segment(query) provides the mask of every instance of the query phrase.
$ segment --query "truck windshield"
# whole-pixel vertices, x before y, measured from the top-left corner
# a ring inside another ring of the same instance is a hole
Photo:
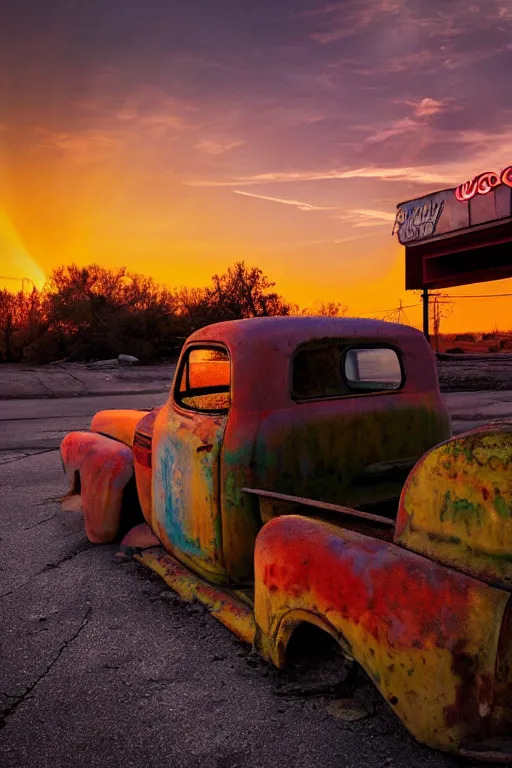
[[[229,355],[225,349],[210,347],[193,347],[186,352],[181,364],[175,391],[175,399],[178,405],[191,410],[206,412],[224,412],[230,408],[230,385],[231,375]]]

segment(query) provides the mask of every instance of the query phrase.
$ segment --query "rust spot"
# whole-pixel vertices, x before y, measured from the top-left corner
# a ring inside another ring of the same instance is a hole
[[[466,641],[459,641],[456,645],[453,652],[452,671],[459,677],[460,682],[456,689],[456,698],[454,704],[444,708],[445,720],[448,727],[452,727],[458,723],[463,723],[467,726],[472,728],[473,732],[480,731],[480,738],[485,737],[487,728],[488,718],[482,718],[479,710],[481,702],[491,702],[493,697],[493,682],[490,675],[478,675],[478,658],[464,651]]]
[[[482,496],[485,501],[487,501],[489,497],[489,493],[488,489],[484,487],[483,489],[482,487]]]
[[[213,446],[212,444],[208,444],[200,446],[196,449],[197,453],[204,452],[211,453]]]

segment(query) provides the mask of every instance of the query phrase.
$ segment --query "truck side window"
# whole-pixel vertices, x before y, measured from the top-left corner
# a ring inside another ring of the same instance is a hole
[[[298,350],[295,356],[293,366],[293,393],[299,399],[308,399],[332,397],[348,394],[349,390],[342,376],[342,348],[338,342],[325,345],[308,345]]]
[[[396,390],[402,386],[403,373],[397,353],[391,348],[352,348],[347,351],[344,358],[344,373],[350,390],[361,391],[373,391]]]
[[[303,345],[297,350],[293,362],[292,390],[295,398],[301,400],[346,396],[352,393],[377,392],[400,389],[403,383],[403,373],[398,355],[393,349],[385,347],[370,347],[350,348],[340,339]]]
[[[181,364],[174,395],[176,403],[184,408],[196,411],[207,412],[224,412],[230,408],[230,386],[231,382],[230,359],[226,350],[216,347],[193,347],[186,352]]]

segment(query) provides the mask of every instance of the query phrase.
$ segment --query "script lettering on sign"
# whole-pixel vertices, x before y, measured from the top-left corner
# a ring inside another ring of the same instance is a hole
[[[398,237],[401,244],[404,244],[429,237],[435,234],[437,224],[444,206],[444,200],[428,200],[424,204],[410,208],[403,207],[398,209],[393,230],[393,234],[398,233]]]
[[[493,189],[501,185],[505,185],[512,188],[512,166],[508,166],[502,170],[500,174],[490,171],[480,174],[473,179],[462,184],[455,190],[455,196],[460,202],[468,201],[478,194],[483,195],[487,194]]]

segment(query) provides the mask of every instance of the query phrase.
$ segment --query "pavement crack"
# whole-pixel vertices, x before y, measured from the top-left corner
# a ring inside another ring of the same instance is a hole
[[[47,563],[43,569],[35,575],[39,575],[50,570],[56,569],[62,565],[62,564],[71,560],[80,554],[93,548],[95,545],[91,543],[86,544],[88,545],[83,546],[72,552],[65,555],[57,561],[52,563]]]
[[[48,563],[40,570],[32,575],[30,579],[16,586],[12,589],[3,593],[0,593],[0,599],[7,597],[30,584],[37,577],[49,571],[57,569],[64,563],[71,560],[80,554],[94,548],[94,544],[89,543],[89,544],[63,556],[61,559],[53,563]]]
[[[23,694],[15,698],[7,694],[7,698],[14,698],[12,704],[4,708],[2,715],[2,721],[0,724],[0,729],[4,727],[7,723],[7,718],[13,715],[18,708],[32,692],[35,688],[51,671],[67,647],[75,641],[90,621],[93,607],[89,606],[78,628],[71,637],[64,641],[53,658],[39,676],[27,686]]]
[[[51,388],[42,380],[41,376],[36,373],[35,372],[35,377],[39,383],[50,395],[50,397],[55,396],[55,394]]]
[[[12,463],[43,454],[59,450],[59,446],[54,448],[49,448],[28,453],[24,453],[24,455],[2,461],[0,458],[0,466],[6,465]]]
[[[87,390],[88,392],[86,383],[82,380],[67,370],[63,369],[62,366],[59,366],[65,373],[67,375],[72,379],[73,379],[81,385],[86,392]]]
[[[64,497],[63,495],[59,495],[61,496],[47,498],[40,502],[35,505],[39,507],[48,505],[49,504],[59,504],[63,501]]]
[[[56,513],[52,514],[52,515],[37,522],[32,525],[24,527],[25,528],[21,529],[25,531],[30,530],[55,518],[56,514]]]

